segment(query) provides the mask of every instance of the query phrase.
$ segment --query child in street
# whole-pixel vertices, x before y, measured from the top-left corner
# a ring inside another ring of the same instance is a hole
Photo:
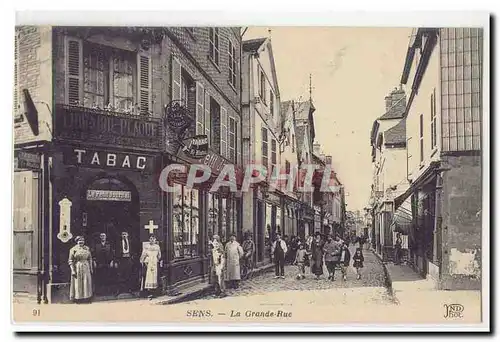
[[[353,266],[356,270],[357,278],[358,280],[361,279],[361,268],[363,268],[364,257],[361,248],[357,248],[355,253],[353,257]]]
[[[299,273],[298,272],[297,278],[298,280],[303,279],[305,279],[305,265],[307,254],[305,247],[303,243],[300,243],[299,248],[297,251],[295,260],[295,264],[297,265]]]
[[[343,276],[343,280],[346,281],[347,279],[347,269],[348,269],[351,258],[350,252],[347,244],[344,242],[341,248],[341,256],[340,263],[341,271]]]

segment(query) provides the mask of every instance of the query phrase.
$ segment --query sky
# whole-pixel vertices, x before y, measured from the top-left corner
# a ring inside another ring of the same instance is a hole
[[[326,155],[332,155],[333,167],[340,181],[345,185],[347,210],[362,210],[368,203],[372,181],[370,134],[373,121],[385,113],[384,97],[399,85],[409,40],[412,28],[296,27],[249,27],[242,39],[271,36],[281,100],[307,100],[309,96],[309,75],[312,74],[312,97],[316,110],[314,117],[316,137]]]

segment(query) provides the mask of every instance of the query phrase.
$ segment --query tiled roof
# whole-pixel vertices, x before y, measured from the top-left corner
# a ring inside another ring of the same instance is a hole
[[[403,90],[396,90],[392,92],[389,96],[393,97],[392,96],[396,95],[400,98],[392,103],[392,105],[387,112],[382,115],[382,116],[378,118],[378,120],[382,120],[393,119],[403,118],[405,114],[406,104],[406,98]]]
[[[246,52],[253,52],[257,51],[266,40],[268,38],[255,38],[257,39],[252,39],[244,41],[243,42],[243,51]]]
[[[391,128],[384,132],[384,144],[386,145],[401,144],[406,144],[406,119],[403,119],[397,124]]]

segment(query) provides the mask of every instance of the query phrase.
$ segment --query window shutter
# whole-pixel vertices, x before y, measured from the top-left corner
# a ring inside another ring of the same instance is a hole
[[[242,164],[241,149],[241,144],[240,131],[241,133],[240,126],[240,119],[236,120],[236,130],[235,134],[236,142],[236,153],[237,151],[236,157],[237,155],[236,163],[238,164]]]
[[[81,103],[83,100],[83,54],[82,41],[79,39],[68,37],[66,39],[66,102],[73,105]]]
[[[151,73],[151,60],[150,56],[145,53],[138,53],[138,85],[139,83],[138,92],[138,101],[140,108],[140,113],[143,115],[148,115],[151,110]]]
[[[227,158],[228,157],[227,140],[227,125],[228,119],[227,110],[223,107],[221,107],[220,124],[220,153],[223,157]]]
[[[205,110],[204,120],[205,134],[207,135],[209,143],[210,145],[211,139],[211,123],[210,102],[210,97],[209,93],[205,89],[204,102],[204,112]]]
[[[205,116],[204,105],[205,98],[204,86],[199,82],[197,82],[196,85],[196,133],[197,135],[202,134],[204,134],[204,125],[205,121],[204,116]]]
[[[178,59],[176,59],[172,54],[172,70],[171,74],[172,80],[171,84],[172,86],[172,101],[176,101],[181,100],[181,79],[182,75],[181,70],[181,65]]]

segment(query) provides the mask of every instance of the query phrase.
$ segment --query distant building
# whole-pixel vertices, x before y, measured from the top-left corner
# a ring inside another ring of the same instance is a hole
[[[407,157],[405,111],[407,102],[404,90],[400,87],[395,89],[385,97],[385,113],[374,121],[371,134],[372,163],[373,167],[372,204],[375,223],[374,228],[375,248],[382,256],[384,260],[392,259],[393,253],[393,246],[391,224],[394,213],[393,202],[395,197],[405,191],[408,187],[408,181],[406,175],[406,163]]]
[[[281,166],[280,158],[282,139],[282,127],[280,111],[280,95],[270,37],[243,41],[242,74],[243,153],[244,163],[262,165],[269,175]],[[282,225],[283,209],[283,194],[279,191],[269,191],[269,181],[264,181],[252,191],[243,193],[243,222],[244,230],[252,232],[256,247],[257,265],[270,263],[269,247],[277,232],[283,233]]]

